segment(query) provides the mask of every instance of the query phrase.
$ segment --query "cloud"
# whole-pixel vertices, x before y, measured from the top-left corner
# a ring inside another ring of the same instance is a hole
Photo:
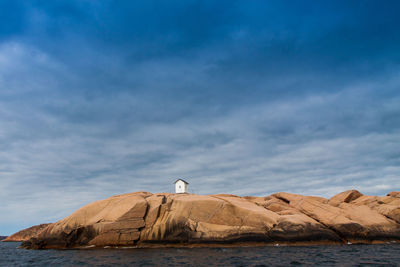
[[[343,190],[355,188],[367,194],[382,194],[399,189],[399,155],[400,108],[397,24],[392,19],[395,14],[385,7],[368,2],[359,6],[340,2],[330,3],[328,8],[297,3],[289,5],[282,2],[254,3],[239,1],[215,3],[207,2],[170,3],[166,6],[159,6],[154,2],[139,3],[125,2],[58,1],[28,3],[16,2],[12,8],[15,16],[24,17],[0,32],[0,200],[3,204],[0,208],[0,234],[7,234],[33,224],[58,220],[84,204],[116,194],[141,190],[156,192],[173,191],[172,182],[179,176],[190,181],[190,191],[201,194],[230,193],[242,195],[266,195],[279,191],[318,195],[328,197]]]

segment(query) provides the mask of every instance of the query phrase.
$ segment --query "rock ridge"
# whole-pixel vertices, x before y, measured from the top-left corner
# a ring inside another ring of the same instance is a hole
[[[20,242],[28,240],[33,237],[35,237],[45,228],[49,225],[51,224],[49,223],[45,223],[47,224],[42,224],[33,226],[22,230],[10,236],[6,237],[2,240],[0,239],[1,241],[6,242]]]
[[[326,244],[392,242],[400,242],[400,192],[392,192],[383,197],[364,195],[356,190],[349,190],[336,195],[329,199],[281,192],[264,197],[242,197],[228,194],[208,195],[159,193],[140,192],[118,195],[91,203],[79,209],[69,216],[55,223],[48,225],[36,235],[23,243],[22,247],[31,249],[134,246],[135,247],[204,245],[217,244],[221,245],[234,244],[267,244],[284,243],[292,244],[301,243]]]

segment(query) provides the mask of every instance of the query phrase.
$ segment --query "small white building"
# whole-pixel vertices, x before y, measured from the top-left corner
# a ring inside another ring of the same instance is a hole
[[[188,185],[189,183],[182,179],[179,179],[174,182],[175,186],[175,193],[188,193]]]

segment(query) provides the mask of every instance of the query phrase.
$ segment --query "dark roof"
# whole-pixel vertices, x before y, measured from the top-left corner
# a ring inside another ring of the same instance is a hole
[[[190,184],[188,182],[182,179],[177,179],[174,183],[174,184],[178,182],[180,180],[187,184]]]

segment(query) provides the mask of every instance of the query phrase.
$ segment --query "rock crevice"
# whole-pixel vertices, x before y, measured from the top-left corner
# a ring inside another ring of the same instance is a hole
[[[165,193],[153,194],[146,192],[140,192],[121,195],[94,202],[78,210],[64,219],[46,226],[38,233],[21,245],[26,248],[75,248],[91,246],[99,247],[110,246],[135,246],[144,247],[153,244],[173,245],[202,244],[219,244],[253,242],[268,244],[279,242],[294,243],[298,242],[321,243],[364,243],[390,241],[400,241],[400,200],[398,192],[392,192],[385,197],[365,196],[355,190],[348,190],[329,199],[285,193],[278,193],[265,197],[242,197],[224,194],[216,195],[172,194]]]

